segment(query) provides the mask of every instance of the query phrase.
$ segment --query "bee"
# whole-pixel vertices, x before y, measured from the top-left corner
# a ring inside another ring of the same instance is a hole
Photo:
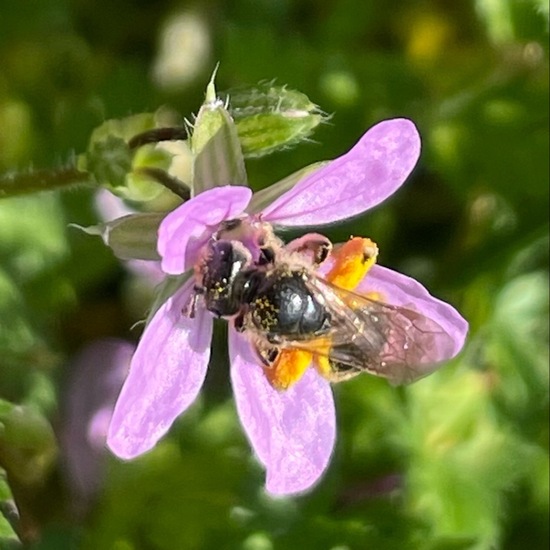
[[[435,322],[411,308],[395,306],[339,286],[329,276],[320,274],[319,267],[330,260],[332,245],[325,236],[310,234],[284,245],[268,223],[250,224],[241,220],[231,220],[225,224],[207,245],[195,270],[195,300],[202,299],[207,310],[219,317],[231,320],[237,330],[247,334],[268,374],[285,353],[302,352],[312,359],[319,371],[331,381],[339,382],[365,372],[386,378],[394,384],[409,383],[432,372],[453,346],[450,336]],[[370,244],[363,247],[361,261],[374,263],[377,248],[370,240],[360,239]],[[249,238],[258,246],[255,252],[244,243]],[[287,384],[275,383],[281,390]]]

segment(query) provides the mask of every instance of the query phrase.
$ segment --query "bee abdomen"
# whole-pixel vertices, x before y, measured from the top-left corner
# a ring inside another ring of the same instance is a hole
[[[259,329],[269,334],[283,336],[292,336],[320,334],[327,330],[330,324],[330,316],[323,305],[318,302],[308,287],[301,272],[290,272],[283,275],[276,273],[266,279],[260,288],[252,304],[252,319],[255,326]]]

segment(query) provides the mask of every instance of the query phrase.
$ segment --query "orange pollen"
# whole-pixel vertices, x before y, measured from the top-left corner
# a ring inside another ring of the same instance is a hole
[[[265,368],[265,373],[266,377],[272,386],[278,390],[285,390],[298,381],[312,362],[312,353],[308,351],[293,349],[283,349],[278,355],[273,364],[269,367]]]
[[[328,379],[332,371],[329,356],[331,345],[330,339],[326,338],[324,342],[320,341],[316,346],[316,352],[317,352],[314,356],[314,365],[319,374]]]
[[[265,375],[271,385],[278,390],[285,390],[292,386],[301,378],[308,367],[312,364],[322,376],[329,377],[331,370],[329,358],[330,340],[316,342],[315,350],[310,351],[295,349],[282,349],[271,366],[265,368]],[[368,238],[353,237],[332,252],[333,265],[326,277],[327,281],[342,289],[352,291],[358,285],[375,262],[378,254],[378,246]]]
[[[378,254],[378,248],[376,244],[368,238],[353,237],[333,252],[334,265],[326,276],[326,280],[338,287],[348,290],[353,290],[358,285],[375,262]]]

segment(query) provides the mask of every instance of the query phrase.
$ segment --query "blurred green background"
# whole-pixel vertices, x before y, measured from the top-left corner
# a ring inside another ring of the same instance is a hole
[[[238,424],[229,386],[221,326],[216,359],[200,399],[151,454],[124,465],[110,458],[94,471],[94,497],[84,497],[68,473],[66,447],[60,447],[70,408],[67,404],[79,349],[108,336],[136,342],[141,329],[130,327],[147,312],[149,292],[99,241],[67,226],[98,221],[90,188],[0,200],[0,510],[0,549],[20,548],[14,524],[26,547],[43,550],[86,549],[128,550],[243,549],[543,549],[548,541],[548,3],[540,0],[407,0],[403,1],[249,0],[191,2],[130,0],[0,0],[0,172],[57,167],[85,149],[92,130],[104,121],[167,106],[190,121],[202,102],[205,86],[216,63],[221,62],[216,81],[219,91],[271,79],[303,92],[332,117],[314,133],[311,141],[247,163],[250,184],[257,190],[314,161],[333,158],[347,151],[369,126],[385,118],[404,116],[416,121],[423,139],[422,159],[404,188],[381,208],[326,232],[337,242],[353,234],[370,236],[380,247],[380,262],[418,278],[436,295],[454,304],[472,324],[468,343],[461,356],[429,378],[403,389],[366,376],[335,388],[339,430],[336,452],[325,478],[309,494],[295,499],[270,499],[263,491],[263,475]]]

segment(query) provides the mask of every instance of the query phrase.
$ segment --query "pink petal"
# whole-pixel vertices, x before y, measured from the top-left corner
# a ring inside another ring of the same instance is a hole
[[[135,275],[144,279],[147,283],[153,287],[160,284],[165,279],[165,275],[161,268],[160,262],[157,261],[141,260],[136,259],[125,262],[125,266]]]
[[[406,119],[395,119],[384,121],[371,128],[349,152],[306,177],[293,188],[263,210],[263,220],[285,226],[303,226],[324,224],[342,220],[361,213],[379,204],[396,191],[404,182],[416,164],[420,153],[420,139],[414,124]]]
[[[434,297],[417,281],[405,275],[379,265],[375,265],[371,268],[366,276],[356,289],[358,293],[379,292],[382,300],[393,305],[407,307],[416,311],[439,325],[445,333],[439,336],[441,342],[437,343],[438,335],[435,336],[434,348],[446,350],[436,360],[441,361],[450,359],[460,352],[464,344],[468,329],[468,323],[451,305]]]
[[[308,369],[302,379],[288,390],[281,392],[274,390],[267,381],[246,337],[229,328],[229,349],[231,360],[231,377],[239,417],[254,450],[267,471],[266,484],[267,491],[276,495],[292,494],[307,490],[315,484],[328,466],[335,442],[335,413],[333,397],[329,383],[317,374],[314,369]]]
[[[95,206],[102,220],[107,221],[111,221],[136,212],[126,205],[123,200],[113,194],[105,188],[99,188],[95,195]]]
[[[61,447],[64,460],[64,470],[74,494],[71,503],[75,508],[85,506],[102,485],[104,479],[105,461],[105,442],[109,423],[117,396],[121,389],[135,348],[132,344],[121,340],[103,339],[88,345],[72,360],[69,370],[71,374],[68,385],[64,402],[63,419],[60,434]]]
[[[173,422],[195,399],[203,383],[209,359],[212,330],[212,320],[210,314],[199,308],[194,319],[186,318],[182,313],[192,291],[193,280],[190,280],[158,310],[146,328],[131,362],[130,371],[116,404],[106,443],[117,456],[127,459],[135,457],[152,448],[155,444],[168,430]]]
[[[181,274],[191,267],[195,262],[198,251],[206,242],[210,234],[221,221],[239,216],[244,210],[250,201],[253,192],[247,187],[239,186],[224,186],[210,189],[196,196],[183,204],[167,215],[161,223],[159,230],[158,251],[162,258],[162,270],[169,274]]]

